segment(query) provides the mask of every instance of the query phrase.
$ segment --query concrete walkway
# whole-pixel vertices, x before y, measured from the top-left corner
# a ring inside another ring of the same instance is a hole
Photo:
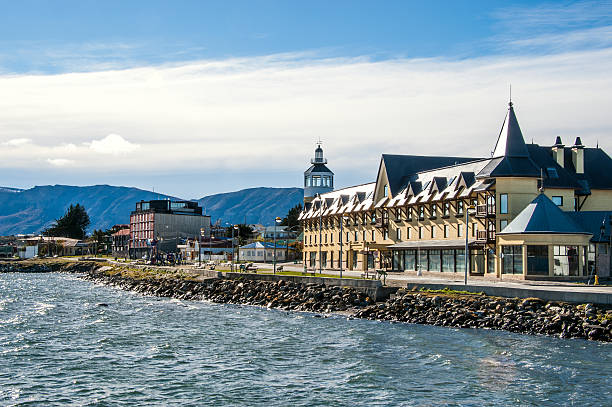
[[[464,284],[464,275],[458,273],[457,277],[453,278],[424,276],[420,277],[407,273],[389,273],[386,278],[386,285],[396,287],[439,289],[447,288],[455,290],[461,290],[473,292],[483,292],[487,295],[505,297],[519,297],[523,298],[534,297],[552,301],[561,301],[579,303],[594,303],[608,305],[612,305],[612,286],[601,285],[597,286],[568,282],[550,281],[514,280],[495,280],[469,276],[467,285]],[[283,270],[303,271],[303,266],[286,263]],[[362,271],[344,270],[343,276],[361,277]],[[323,269],[323,274],[340,275],[339,270]]]

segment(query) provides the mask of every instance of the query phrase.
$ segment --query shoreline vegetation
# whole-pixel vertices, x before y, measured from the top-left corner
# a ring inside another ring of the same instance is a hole
[[[504,298],[451,290],[419,291],[400,289],[385,302],[376,302],[358,288],[309,283],[304,284],[283,280],[281,275],[276,282],[240,278],[232,279],[208,278],[182,270],[172,271],[150,268],[139,268],[108,263],[103,261],[68,261],[60,259],[17,261],[0,261],[0,273],[15,272],[38,273],[51,272],[78,273],[80,277],[86,280],[148,295],[180,299],[249,305],[319,314],[337,313],[353,318],[432,325],[459,328],[478,328],[502,330],[518,333],[554,336],[561,338],[576,338],[607,342],[612,342],[612,310],[590,304],[572,304],[560,302],[549,302],[536,298]]]

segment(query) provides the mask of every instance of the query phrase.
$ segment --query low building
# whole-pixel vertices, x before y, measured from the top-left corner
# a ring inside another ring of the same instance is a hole
[[[274,261],[275,246],[274,243],[266,242],[256,242],[239,247],[239,257],[240,261],[244,261],[265,263],[269,263]],[[292,252],[295,250],[284,245],[283,246],[277,245],[276,248],[276,262],[285,262],[290,257],[288,252]]]
[[[288,226],[268,226],[263,228],[257,235],[256,239],[267,240],[272,240],[276,237],[277,240],[281,240],[294,239],[297,237],[297,232],[290,230]]]
[[[610,265],[608,225],[599,233],[597,224],[605,223],[605,214],[612,212],[612,160],[600,147],[590,148],[584,146],[579,136],[571,147],[566,147],[559,136],[551,147],[525,142],[511,102],[490,158],[482,158],[383,154],[373,182],[311,196],[305,193],[305,206],[299,218],[304,230],[303,260],[307,266],[361,270],[384,268],[388,270],[437,274],[446,273],[449,277],[465,271],[466,256],[470,274],[499,278],[583,278],[589,274],[589,261],[600,276],[609,275]],[[558,221],[550,223],[547,230],[535,226],[543,217],[530,218],[525,210],[554,215]],[[507,229],[519,217],[528,219]],[[589,251],[599,247],[598,255]]]
[[[130,230],[129,225],[124,225],[128,227],[126,227],[118,230],[112,234],[112,255],[115,257],[129,257]]]
[[[162,252],[176,252],[179,244],[190,238],[194,238],[201,235],[202,230],[205,238],[209,236],[211,227],[210,216],[202,215],[202,208],[195,202],[187,201],[154,200],[152,201],[143,201],[136,203],[136,209],[130,215],[130,240],[129,244],[130,256],[139,258],[150,255],[154,248]]]

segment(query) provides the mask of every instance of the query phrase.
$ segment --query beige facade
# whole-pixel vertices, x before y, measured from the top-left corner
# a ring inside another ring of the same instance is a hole
[[[383,155],[375,182],[325,193],[308,200],[300,217],[304,230],[303,263],[310,269],[323,268],[353,270],[385,269],[395,271],[431,273],[463,273],[465,266],[465,242],[469,247],[469,273],[497,278],[533,278],[585,276],[588,272],[587,263],[589,240],[593,233],[552,233],[520,235],[499,235],[541,192],[563,211],[612,211],[612,183],[585,188],[593,167],[588,158],[602,152],[583,148],[579,138],[576,143],[579,147],[569,150],[560,145],[549,147],[525,144],[511,105],[493,156],[485,159],[449,157],[397,156]],[[565,256],[571,258],[571,272],[561,266],[565,260]],[[508,259],[517,259],[510,269]]]

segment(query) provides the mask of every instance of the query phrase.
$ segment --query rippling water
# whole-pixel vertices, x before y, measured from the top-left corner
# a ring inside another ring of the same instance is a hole
[[[154,298],[95,285],[72,276],[53,274],[0,274],[0,405],[90,405],[94,406],[189,405],[233,406],[238,405],[324,406],[377,405],[577,405],[612,405],[612,345],[582,341],[520,335],[496,331],[472,330],[354,320],[339,317],[317,318],[311,315],[256,308]]]

